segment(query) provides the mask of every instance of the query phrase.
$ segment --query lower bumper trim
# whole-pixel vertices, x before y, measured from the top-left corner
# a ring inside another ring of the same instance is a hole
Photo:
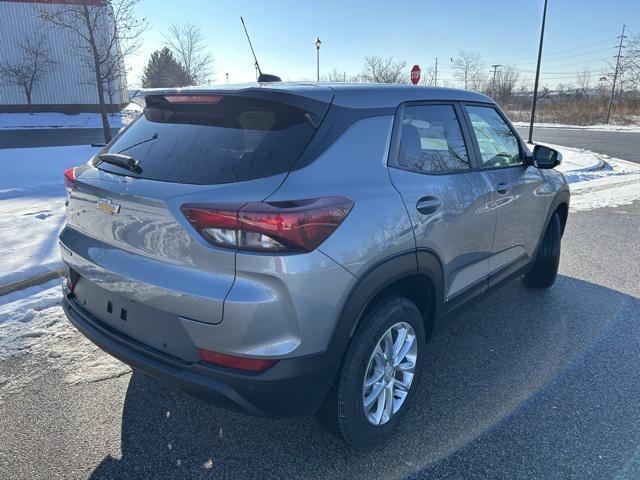
[[[71,323],[84,335],[105,352],[147,375],[172,385],[190,394],[221,407],[260,416],[275,417],[293,417],[313,414],[319,408],[335,377],[337,365],[326,353],[309,357],[282,360],[266,371],[258,374],[233,371],[223,367],[211,367],[205,364],[184,362],[152,349],[137,341],[117,332],[93,316],[74,301],[73,295],[66,291],[62,306]]]

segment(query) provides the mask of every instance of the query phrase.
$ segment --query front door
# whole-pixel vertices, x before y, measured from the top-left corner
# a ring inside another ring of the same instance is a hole
[[[495,107],[484,105],[465,105],[464,108],[479,150],[479,156],[484,173],[495,192],[495,204],[497,215],[496,233],[489,263],[489,267],[492,278],[491,282],[498,281],[528,263],[534,254],[544,220],[547,198],[541,191],[544,184],[544,177],[539,170],[525,161],[524,151],[519,139],[507,122]]]

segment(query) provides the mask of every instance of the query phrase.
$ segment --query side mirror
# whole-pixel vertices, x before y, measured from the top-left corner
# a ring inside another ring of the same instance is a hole
[[[562,160],[562,154],[556,150],[546,146],[542,145],[536,145],[533,150],[532,161],[533,165],[538,168],[545,169],[551,169],[561,164]]]

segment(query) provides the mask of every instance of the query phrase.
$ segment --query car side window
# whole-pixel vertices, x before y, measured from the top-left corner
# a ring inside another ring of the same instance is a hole
[[[395,166],[424,173],[439,173],[453,171],[466,170],[470,168],[469,158],[460,126],[456,113],[452,105],[416,105],[405,107],[401,122],[399,151]]]
[[[521,153],[518,139],[509,126],[500,115],[494,107],[475,106],[467,105],[465,108],[471,121],[479,147],[483,166],[488,168],[505,167],[520,165],[524,163]]]

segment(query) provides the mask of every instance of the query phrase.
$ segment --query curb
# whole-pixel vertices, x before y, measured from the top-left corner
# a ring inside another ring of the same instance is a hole
[[[34,286],[39,285],[63,276],[65,271],[64,269],[58,269],[40,274],[2,286],[0,286],[0,296],[1,296]]]
[[[565,173],[571,174],[569,173],[582,172],[597,171],[601,170],[605,167],[606,163],[603,159],[595,155],[598,161],[599,162],[595,165],[581,168],[574,169],[566,172]],[[593,155],[593,153],[585,150],[587,152],[588,152]],[[578,150],[580,149],[576,149],[574,150]]]

